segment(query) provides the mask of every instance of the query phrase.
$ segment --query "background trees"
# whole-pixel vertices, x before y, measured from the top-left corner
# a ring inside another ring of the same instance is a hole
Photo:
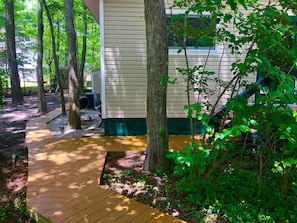
[[[45,2],[52,21],[52,29],[56,39],[54,47],[57,59],[57,64],[54,63],[54,55],[52,47],[53,43],[47,15],[43,25],[44,29],[43,44],[44,44],[43,61],[43,76],[46,87],[47,90],[56,91],[58,85],[57,76],[60,67],[65,68],[68,66],[67,38],[66,31],[63,2],[54,0],[48,0]],[[19,71],[20,79],[20,84],[22,88],[25,83],[23,80],[23,76],[27,77],[30,76],[34,78],[34,76],[30,74],[36,72],[26,70],[26,65],[31,64],[36,65],[38,40],[37,25],[38,21],[37,14],[38,5],[36,1],[30,0],[24,1],[14,1],[14,6],[18,13],[14,16],[16,23],[15,27],[16,39],[16,59]],[[99,34],[99,27],[97,23],[90,14],[83,6],[82,0],[74,0],[74,23],[76,23],[77,39],[77,51],[82,53],[84,48],[86,57],[80,55],[77,60],[80,64],[85,62],[84,66],[80,65],[86,73],[90,74],[92,70],[96,70],[100,69]],[[7,55],[6,54],[6,32],[2,31],[0,35],[0,41],[1,61],[0,65],[3,70],[8,70],[6,64]],[[5,28],[5,0],[1,0],[0,15],[3,19],[0,23],[0,28],[4,30]],[[84,28],[81,22],[83,17],[88,26],[90,33],[84,34]],[[83,37],[88,38],[88,43],[87,48],[82,46],[87,44],[82,41]],[[45,9],[43,12],[44,16],[47,14]],[[64,82],[67,86],[68,81]],[[55,67],[57,68],[55,73]]]
[[[77,46],[75,27],[74,28],[73,9],[73,0],[64,0],[64,7],[66,23],[66,27],[68,43],[68,55],[69,85],[69,101],[70,105],[69,107],[68,124],[68,128],[73,129],[81,129],[80,109],[79,96],[79,91],[83,88],[78,85],[83,83],[79,81],[77,70],[77,51],[76,44]]]
[[[15,28],[14,7],[14,1],[12,0],[6,0],[5,2],[6,14],[6,36],[7,52],[7,56],[9,71],[11,87],[12,103],[13,106],[18,105],[23,103],[22,91],[21,90],[20,85],[20,81],[18,71],[18,63],[16,53],[15,32]]]
[[[43,4],[41,0],[40,0],[38,6],[38,51],[37,62],[37,66],[36,73],[37,71],[38,90],[39,108],[39,112],[42,113],[46,113],[47,111],[47,106],[46,102],[44,86],[43,69],[43,35],[44,31],[43,18]]]
[[[57,86],[57,89],[60,95],[62,111],[62,115],[65,116],[66,114],[65,101],[64,97],[64,93],[61,75],[59,67],[59,58],[57,54],[57,52],[59,49],[59,43],[57,44],[55,31],[54,28],[53,19],[49,8],[45,0],[42,0],[43,6],[45,9],[49,25],[50,31],[52,51],[52,59],[54,64],[54,68]],[[60,30],[58,28],[58,35]]]

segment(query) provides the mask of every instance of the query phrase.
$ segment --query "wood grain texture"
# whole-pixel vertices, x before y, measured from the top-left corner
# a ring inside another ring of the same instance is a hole
[[[26,138],[29,152],[27,199],[27,207],[31,215],[36,221],[44,223],[52,222],[56,223],[61,222],[103,222],[101,223],[113,222],[185,222],[183,221],[142,204],[110,190],[100,187],[100,180],[106,157],[108,152],[146,151],[146,136],[106,136],[73,138],[52,138],[51,133],[47,127],[47,123],[56,117],[60,114],[59,110],[47,114],[39,118],[29,122],[26,130],[27,134]],[[187,142],[191,140],[190,136],[170,136],[170,148],[179,150],[185,146]]]

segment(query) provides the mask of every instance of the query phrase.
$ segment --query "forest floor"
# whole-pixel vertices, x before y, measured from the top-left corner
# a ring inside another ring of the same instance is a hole
[[[176,189],[176,184],[178,180],[173,174],[169,174],[164,171],[160,171],[156,173],[150,173],[142,171],[143,162],[145,157],[144,153],[128,153],[111,153],[107,158],[102,178],[102,185],[117,192],[162,211],[191,223],[201,222],[226,222],[223,218],[204,211],[199,207],[194,207],[189,204],[183,195],[178,193]],[[24,96],[25,101],[24,105],[15,107],[9,106],[10,98],[6,99],[8,105],[0,110],[0,209],[0,222],[26,222],[30,223],[35,222],[28,215],[26,211],[26,192],[28,169],[28,152],[25,140],[25,134],[26,122],[40,116],[37,107],[37,95],[32,95]],[[48,112],[60,106],[59,98],[54,94],[47,94]],[[12,161],[15,156],[15,162]]]
[[[28,171],[28,152],[25,140],[25,136],[26,122],[40,116],[37,106],[38,102],[37,94],[31,94],[24,96],[24,104],[16,107],[11,106],[11,98],[4,98],[7,105],[0,110],[0,188],[0,222],[6,223],[19,222],[34,222],[28,215],[26,211],[26,191]],[[49,112],[60,106],[59,98],[54,94],[47,94],[46,98]],[[15,157],[15,162],[13,162],[13,157]]]
[[[161,170],[155,173],[146,172],[142,170],[145,157],[144,153],[136,152],[127,152],[125,153],[112,153],[107,157],[105,167],[101,179],[101,184],[108,188],[137,201],[162,211],[163,212],[189,222],[189,223],[200,222],[196,216],[190,204],[186,201],[185,197],[178,193],[175,188],[178,178]]]

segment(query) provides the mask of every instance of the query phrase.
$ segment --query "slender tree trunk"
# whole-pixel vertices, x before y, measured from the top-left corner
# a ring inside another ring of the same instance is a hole
[[[84,72],[86,56],[87,44],[87,25],[86,12],[86,8],[84,5],[84,9],[83,26],[83,38],[82,47],[81,58],[81,62],[79,68],[78,76],[79,78],[80,94],[83,95],[84,93]]]
[[[53,26],[56,27],[55,34],[55,39],[59,40],[61,39],[60,35],[61,33],[60,26],[60,22],[64,22],[62,21],[56,20],[58,21],[53,21]],[[63,81],[63,76],[61,72],[60,73],[60,69],[58,66],[59,71],[60,79],[59,78],[60,84],[57,79],[56,80],[57,82],[55,92],[60,92],[60,86],[61,84],[62,88],[63,90],[65,85],[63,84],[65,81],[64,79]],[[55,46],[55,50],[56,52],[60,52],[60,41],[56,41]],[[60,64],[66,64],[66,60],[65,63],[64,63],[60,61],[60,57],[57,53],[56,56],[56,61],[58,61],[60,66]]]
[[[48,64],[50,77],[50,88],[49,86],[50,90],[50,93],[54,92],[53,85],[53,76],[52,65],[52,61],[53,63],[52,59],[50,59],[47,64]]]
[[[52,42],[52,47],[54,63],[55,71],[59,88],[60,97],[62,110],[62,115],[64,116],[66,115],[66,111],[64,94],[59,71],[59,66],[58,59],[56,51],[56,41],[55,36],[52,19],[50,13],[50,12],[45,1],[46,0],[41,0],[43,4],[44,9],[45,9],[50,27],[51,36]]]
[[[5,1],[6,11],[6,32],[7,50],[8,62],[10,78],[11,85],[12,105],[15,106],[23,103],[23,97],[20,85],[20,80],[18,71],[16,53],[15,32],[14,11],[14,1],[12,0],[7,0]]]
[[[68,54],[69,76],[69,102],[70,106],[69,108],[68,125],[68,129],[80,129],[81,127],[80,107],[79,98],[79,84],[77,72],[77,56],[76,54],[77,50],[76,43],[77,45],[76,34],[74,25],[73,12],[73,0],[64,0],[64,5],[66,24],[66,28],[68,40]]]
[[[144,165],[144,170],[154,171],[162,167],[164,164],[165,153],[168,148],[168,135],[167,124],[166,107],[167,85],[161,85],[162,76],[168,76],[168,44],[166,24],[166,17],[164,0],[144,0],[145,9],[145,13],[147,45],[147,122],[146,120],[147,128],[147,153]]]
[[[43,114],[47,112],[47,105],[45,95],[44,85],[43,72],[43,34],[44,30],[43,21],[43,8],[42,3],[43,2],[39,1],[38,18],[38,49],[37,68],[38,88],[38,96],[39,102],[38,106],[39,112]]]

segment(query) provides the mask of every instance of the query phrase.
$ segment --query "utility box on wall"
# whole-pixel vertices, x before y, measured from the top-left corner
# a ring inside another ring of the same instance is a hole
[[[101,71],[99,70],[94,70],[96,71],[92,71],[92,92],[101,92]]]
[[[88,97],[89,103],[87,108],[90,109],[95,109],[95,107],[99,106],[101,103],[100,97],[100,93],[96,92],[87,92],[86,95],[87,99]]]

